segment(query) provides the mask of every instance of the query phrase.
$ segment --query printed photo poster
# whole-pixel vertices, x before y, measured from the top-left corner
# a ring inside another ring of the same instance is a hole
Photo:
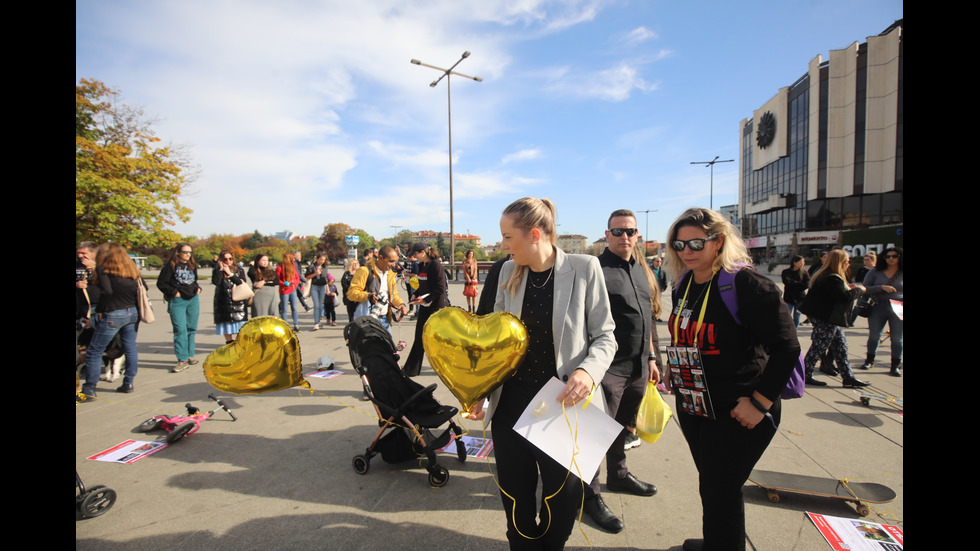
[[[904,547],[904,536],[902,528],[894,525],[884,525],[856,519],[843,518],[817,514],[806,512],[817,529],[835,551],[901,551]]]
[[[492,439],[488,439],[466,436],[459,437],[464,444],[467,456],[482,459],[487,458],[493,449],[493,443]],[[457,455],[457,445],[454,438],[444,447],[437,450],[448,454]]]
[[[681,398],[680,402],[682,410],[689,414],[715,419],[715,417],[707,386],[699,348],[695,347],[688,347],[668,346],[666,349],[668,361],[668,379],[673,389]]]
[[[143,458],[159,451],[169,446],[162,442],[154,442],[127,440],[117,445],[87,458],[91,460],[127,464],[131,464]]]

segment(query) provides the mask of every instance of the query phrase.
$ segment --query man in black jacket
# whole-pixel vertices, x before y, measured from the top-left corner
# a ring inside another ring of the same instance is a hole
[[[618,347],[614,358],[601,383],[608,413],[624,426],[633,426],[648,381],[660,381],[660,375],[656,359],[657,350],[651,299],[652,293],[644,266],[645,259],[633,255],[639,236],[634,213],[626,209],[614,211],[609,218],[606,233],[607,247],[599,258],[606,284],[613,318],[616,324],[615,335]],[[611,445],[606,455],[607,473],[606,490],[651,497],[658,490],[654,485],[639,480],[627,469],[624,443],[628,433],[624,429]],[[602,499],[597,472],[586,491],[584,511],[603,529],[615,533],[623,530],[623,523],[611,512]]]

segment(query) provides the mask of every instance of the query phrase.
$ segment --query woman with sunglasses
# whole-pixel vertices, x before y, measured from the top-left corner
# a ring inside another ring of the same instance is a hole
[[[848,324],[851,305],[856,297],[861,295],[866,289],[860,284],[849,283],[850,258],[842,249],[834,249],[827,254],[821,267],[814,275],[810,283],[810,289],[803,303],[803,309],[813,324],[813,331],[811,337],[811,346],[805,357],[806,377],[806,384],[814,386],[827,386],[824,382],[813,379],[813,374],[816,364],[829,350],[830,356],[836,363],[845,388],[861,388],[870,384],[856,379],[850,367],[847,341],[843,329]]]
[[[869,316],[869,336],[867,344],[867,358],[861,369],[870,369],[873,364],[886,322],[890,331],[891,351],[891,364],[890,375],[900,378],[903,347],[903,318],[896,312],[892,300],[903,304],[903,249],[898,247],[889,247],[878,257],[877,264],[864,278],[864,285],[867,289],[867,294],[872,295],[877,301]]]
[[[501,248],[514,256],[502,266],[494,310],[510,312],[520,318],[526,327],[529,342],[528,353],[514,375],[490,395],[490,407],[484,412],[482,402],[473,406],[470,418],[492,420],[492,434],[502,500],[507,518],[507,536],[511,549],[562,549],[572,529],[582,501],[582,483],[569,466],[560,464],[534,446],[512,429],[535,395],[552,379],[557,378],[565,385],[561,392],[549,400],[552,408],[562,404],[569,409],[589,399],[601,410],[605,409],[603,392],[595,392],[613,358],[616,348],[615,329],[605,282],[598,259],[589,255],[566,254],[556,246],[555,207],[548,199],[525,198],[514,202],[505,209],[500,220],[502,239]],[[540,511],[536,494],[539,479],[542,485]]]
[[[267,316],[276,316],[278,312],[279,295],[278,290],[279,281],[268,254],[260,253],[255,259],[247,274],[253,285],[254,296],[252,302],[252,317]]]
[[[216,287],[214,298],[214,322],[216,326],[216,334],[224,336],[226,344],[231,343],[248,318],[248,314],[246,309],[247,301],[233,301],[233,286],[243,284],[246,278],[245,272],[237,263],[231,252],[227,250],[222,250],[218,257],[218,263],[212,273],[212,282]]]
[[[156,285],[163,295],[172,324],[174,349],[178,362],[170,371],[174,373],[181,372],[197,362],[194,358],[196,345],[195,341],[200,309],[199,295],[202,290],[198,282],[196,262],[192,255],[193,249],[189,244],[179,242],[173,250],[168,260],[162,268]]]
[[[778,288],[770,279],[750,268],[751,261],[746,246],[731,223],[719,213],[708,209],[692,208],[683,213],[670,228],[666,264],[675,284],[673,307],[668,323],[673,346],[697,350],[700,356],[706,393],[703,415],[685,411],[679,391],[675,411],[699,473],[699,487],[703,511],[703,538],[684,541],[684,551],[703,549],[745,550],[743,484],[775,434],[781,415],[780,395],[787,383],[799,358],[800,348],[794,325]],[[739,321],[734,320],[719,287],[719,273],[723,270],[733,275],[735,297],[742,308],[737,309]]]
[[[299,305],[298,294],[301,281],[294,255],[290,253],[285,253],[280,264],[276,267],[275,272],[278,278],[279,285],[278,286],[280,298],[279,307],[279,317],[286,321],[286,315],[287,305],[291,308],[294,331],[299,332],[298,321],[298,309]]]

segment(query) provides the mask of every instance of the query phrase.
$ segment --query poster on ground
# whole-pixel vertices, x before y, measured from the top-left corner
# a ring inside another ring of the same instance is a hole
[[[806,513],[834,551],[903,551],[904,540],[903,529],[897,526],[873,523],[858,519],[843,518],[817,514],[808,512]]]
[[[119,444],[87,458],[87,459],[92,460],[128,464],[133,463],[145,457],[161,450],[168,445],[162,442],[154,442],[127,440]]]

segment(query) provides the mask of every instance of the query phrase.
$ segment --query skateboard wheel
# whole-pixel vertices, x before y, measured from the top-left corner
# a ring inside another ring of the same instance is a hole
[[[861,403],[866,406],[870,405],[870,398],[866,397],[861,397]]]
[[[773,503],[777,503],[780,501],[780,497],[778,493],[774,492],[768,492],[768,499]]]
[[[861,503],[858,503],[856,507],[858,514],[862,517],[868,516],[870,514],[870,510],[868,506]]]

